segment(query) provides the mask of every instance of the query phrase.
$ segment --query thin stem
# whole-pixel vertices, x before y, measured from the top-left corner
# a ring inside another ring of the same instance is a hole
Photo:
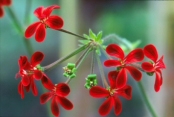
[[[138,85],[141,93],[146,105],[152,116],[153,117],[157,117],[157,115],[152,106],[146,94],[145,90],[141,81],[137,83],[139,84]]]
[[[95,53],[98,65],[101,76],[103,84],[106,88],[109,86],[107,82],[105,77],[103,68],[102,63],[98,55]]]
[[[29,24],[30,20],[30,15],[29,15],[31,10],[32,0],[26,0],[26,5],[25,9],[26,7],[25,12],[24,22],[27,26]]]
[[[63,29],[59,29],[58,31],[60,31],[74,36],[84,39],[86,39],[86,38],[77,34],[71,32]]]
[[[71,53],[64,57],[59,59],[56,61],[48,65],[43,67],[45,72],[47,69],[48,71],[48,69],[56,67],[57,65],[61,63],[75,55],[87,48],[89,45],[85,45],[81,47],[80,47]]]
[[[95,52],[93,49],[92,53],[92,57],[91,68],[91,72],[89,73],[93,74],[94,72],[94,66],[95,58],[94,60]]]

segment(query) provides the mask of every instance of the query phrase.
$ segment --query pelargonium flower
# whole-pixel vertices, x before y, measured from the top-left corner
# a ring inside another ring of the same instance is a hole
[[[68,85],[64,83],[55,84],[55,85],[53,84],[49,78],[44,75],[41,80],[43,85],[46,89],[50,90],[50,92],[45,93],[41,95],[40,99],[40,103],[43,104],[45,104],[48,100],[52,99],[51,104],[51,109],[52,113],[56,116],[59,116],[60,112],[59,111],[58,103],[64,108],[67,110],[71,110],[73,108],[73,104],[66,98],[65,97],[70,93],[70,89]]]
[[[10,6],[12,2],[11,0],[0,0],[0,17],[1,19],[4,15],[3,5],[4,6]]]
[[[39,80],[42,78],[43,74],[41,70],[37,68],[37,64],[38,66],[42,61],[44,57],[44,54],[41,52],[36,52],[32,55],[31,60],[31,64],[28,60],[26,56],[21,56],[18,62],[19,66],[19,71],[16,75],[16,77],[21,77],[21,80],[18,86],[18,91],[21,96],[22,100],[24,97],[24,87],[28,93],[29,90],[30,88],[31,87],[33,94],[36,96],[38,93],[34,80],[34,79]]]
[[[119,59],[117,60],[106,60],[104,63],[105,66],[108,67],[113,67],[111,66],[117,67],[119,68],[119,72],[118,77],[116,81],[117,87],[119,88],[123,87],[126,83],[127,81],[127,77],[126,70],[129,71],[129,72],[133,78],[137,81],[140,81],[142,77],[142,73],[136,68],[130,65],[133,63],[142,61],[144,58],[144,54],[142,49],[136,49],[132,51],[125,57],[123,50],[117,45],[115,44],[111,44],[107,46],[106,51],[110,56],[113,56]]]
[[[47,27],[57,30],[62,28],[63,26],[63,19],[60,17],[56,15],[54,15],[50,16],[53,10],[55,9],[59,9],[61,7],[57,5],[53,5],[45,8],[42,6],[37,8],[34,12],[35,16],[41,21],[36,22],[32,24],[26,29],[25,33],[25,37],[28,38],[32,37],[36,32],[35,37],[35,38],[37,42],[43,42],[45,38],[46,34],[46,29]]]
[[[158,57],[158,53],[155,46],[151,44],[147,45],[144,48],[144,52],[145,56],[152,60],[153,61],[147,62],[142,63],[142,68],[147,72],[153,74],[155,73],[156,77],[154,88],[157,93],[159,91],[162,84],[162,74],[161,70],[165,68],[166,68],[166,67],[163,61],[163,55],[159,60]]]
[[[122,96],[127,99],[130,100],[132,97],[132,87],[128,85],[124,85],[122,88],[118,88],[116,82],[116,78],[118,78],[118,76],[119,72],[117,71],[112,71],[110,72],[109,72],[108,76],[110,84],[110,85],[111,86],[106,89],[102,87],[98,86],[93,86],[90,90],[90,95],[96,98],[104,98],[106,99],[102,105],[100,106],[99,110],[99,114],[103,116],[108,115],[112,108],[113,107],[114,107],[114,111],[117,116],[121,113],[122,109],[122,104],[119,98],[118,97],[118,96]]]

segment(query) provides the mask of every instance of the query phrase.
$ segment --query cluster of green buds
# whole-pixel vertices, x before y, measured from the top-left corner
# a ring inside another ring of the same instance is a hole
[[[97,75],[95,74],[91,74],[87,76],[89,77],[86,78],[86,82],[84,86],[86,87],[84,88],[90,89],[92,87],[97,85],[98,83],[97,79]]]
[[[76,77],[76,74],[75,74],[77,70],[76,67],[77,66],[73,63],[68,63],[67,66],[63,67],[64,71],[63,76],[67,77],[68,78],[72,78]]]

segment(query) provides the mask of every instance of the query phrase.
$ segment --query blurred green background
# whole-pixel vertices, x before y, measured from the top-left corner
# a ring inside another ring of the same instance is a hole
[[[16,16],[20,24],[23,28],[23,32],[32,23],[39,20],[34,16],[33,11],[40,6],[49,6],[53,4],[57,4],[61,6],[61,9],[53,11],[53,14],[57,14],[63,18],[65,23],[63,28],[70,31],[81,35],[85,33],[88,34],[89,27],[96,33],[103,30],[103,36],[115,33],[121,37],[125,38],[132,42],[140,39],[142,43],[138,46],[143,48],[146,44],[151,43],[157,47],[159,52],[159,56],[164,55],[164,60],[167,67],[163,73],[163,85],[161,88],[160,92],[156,93],[153,89],[155,78],[143,74],[143,78],[142,80],[143,84],[146,89],[146,92],[153,106],[159,117],[174,117],[174,72],[174,5],[174,1],[130,1],[112,0],[108,1],[104,0],[72,0],[74,1],[66,0],[12,0],[12,4],[10,7]],[[22,100],[17,91],[17,87],[20,79],[15,80],[15,75],[18,71],[18,60],[20,56],[25,55],[30,58],[30,54],[26,48],[26,44],[30,43],[32,47],[33,51],[41,51],[46,55],[41,65],[45,66],[68,54],[73,50],[78,47],[78,38],[70,35],[53,30],[47,28],[47,35],[45,41],[42,43],[37,43],[34,38],[34,37],[28,40],[25,39],[23,34],[19,32],[14,23],[14,17],[11,17],[8,7],[3,7],[5,10],[5,16],[0,19],[0,116],[3,117],[50,117],[50,102],[44,105],[40,104],[39,96],[45,92],[40,82],[36,81],[37,86],[40,94],[35,98],[30,91],[30,93],[25,93],[25,98]],[[85,78],[89,73],[90,65],[90,55],[81,66],[78,71],[78,77],[70,82],[71,94],[67,97],[74,103],[74,109],[70,111],[67,111],[60,107],[60,117],[100,117],[97,110],[104,100],[102,99],[95,99],[90,96],[88,90],[84,88]],[[151,116],[144,102],[136,82],[130,78],[128,84],[131,84],[133,88],[133,96],[132,100],[128,101],[124,98],[120,98],[123,104],[123,110],[119,117],[151,117]],[[72,59],[68,60],[53,70],[46,73],[54,83],[67,81],[62,75],[62,67],[66,65],[69,62],[75,62],[78,57],[73,57]],[[113,110],[112,110],[108,117],[115,117]],[[98,73],[97,64],[94,70]],[[101,56],[102,60],[106,60],[105,56]],[[105,69],[107,74],[110,69]]]

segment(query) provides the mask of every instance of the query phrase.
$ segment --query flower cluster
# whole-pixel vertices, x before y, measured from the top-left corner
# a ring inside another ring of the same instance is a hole
[[[10,6],[12,4],[12,0],[0,0],[0,18],[1,18],[4,16],[4,12],[3,7],[6,6]]]
[[[162,69],[166,69],[163,59],[163,55],[158,61],[158,53],[156,47],[152,44],[147,45],[143,48],[138,48],[131,50],[128,54],[124,52],[120,45],[113,43],[108,45],[104,45],[101,31],[97,35],[92,32],[92,30],[89,30],[89,35],[80,36],[71,32],[62,29],[64,23],[62,18],[56,15],[51,16],[52,10],[61,8],[57,5],[53,5],[46,8],[42,6],[37,8],[34,12],[35,16],[41,21],[36,22],[32,24],[27,28],[25,32],[25,36],[27,39],[32,37],[35,33],[35,38],[37,42],[43,42],[46,36],[46,29],[49,28],[67,33],[81,38],[84,40],[78,40],[81,44],[79,48],[74,51],[66,56],[61,58],[54,62],[48,65],[43,67],[40,65],[44,58],[44,54],[38,51],[32,54],[30,62],[26,56],[21,56],[18,61],[19,67],[19,71],[16,75],[16,77],[21,77],[21,80],[18,86],[18,91],[22,99],[24,98],[24,89],[28,93],[31,87],[33,95],[36,96],[38,95],[37,87],[34,80],[40,80],[44,88],[50,90],[40,96],[40,103],[44,105],[47,101],[51,100],[51,111],[54,116],[58,116],[60,115],[58,103],[66,110],[72,110],[73,106],[72,102],[66,98],[70,92],[70,88],[67,84],[77,76],[77,71],[79,66],[87,55],[91,52],[92,54],[91,68],[90,73],[86,79],[85,88],[89,90],[90,95],[95,98],[105,98],[105,100],[99,108],[99,114],[103,116],[108,115],[110,111],[114,108],[114,112],[117,117],[122,111],[122,103],[118,96],[121,96],[128,100],[132,99],[132,86],[127,83],[128,73],[132,76],[135,81],[139,82],[142,78],[142,72],[146,72],[147,74],[151,76],[155,73],[156,77],[154,88],[157,93],[158,92],[162,84],[163,79],[162,74]],[[62,62],[81,52],[81,51],[85,51],[83,53],[75,63],[68,63],[67,66],[63,67],[64,71],[63,76],[69,78],[64,82],[53,84],[49,77],[46,75],[46,71],[50,69],[55,67]],[[103,62],[105,67],[114,67],[114,69],[108,73],[108,77],[106,80],[99,56],[100,56],[102,51],[105,56],[109,58]],[[98,64],[102,82],[103,86],[98,85],[98,77],[96,73],[94,73],[94,58],[95,56]],[[145,62],[142,60],[146,57],[152,60],[149,62]],[[110,85],[108,85],[108,80],[109,82]]]

